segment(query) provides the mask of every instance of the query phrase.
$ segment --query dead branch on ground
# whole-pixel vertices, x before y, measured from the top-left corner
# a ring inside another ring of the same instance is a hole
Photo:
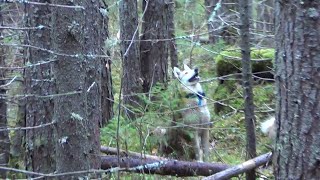
[[[135,152],[120,150],[120,164],[118,164],[117,152],[117,148],[107,147],[101,147],[101,152],[110,155],[108,156],[101,156],[102,164],[101,168],[105,170],[116,167],[123,168],[127,168],[129,172],[144,173],[151,174],[168,175],[181,177],[192,176],[210,176],[204,179],[226,179],[230,178],[247,171],[258,167],[270,161],[272,153],[271,152],[257,157],[241,164],[233,167],[229,165],[221,163],[195,162],[183,161],[171,159],[150,155],[143,154]]]
[[[271,160],[272,154],[271,152],[264,154],[257,157],[253,159],[247,161],[241,164],[232,167],[217,173],[211,176],[205,178],[202,180],[215,180],[220,179],[218,180],[228,179],[237,175],[256,168],[266,163]]]
[[[145,158],[143,159],[128,157],[121,157],[119,165],[117,156],[112,156],[101,156],[102,163],[101,168],[105,170],[116,167],[127,168],[129,172],[144,173],[151,174],[168,175],[181,177],[192,176],[208,176],[224,170],[231,167],[225,164],[219,163],[192,162],[175,160],[157,160]],[[138,167],[133,172],[132,168]]]

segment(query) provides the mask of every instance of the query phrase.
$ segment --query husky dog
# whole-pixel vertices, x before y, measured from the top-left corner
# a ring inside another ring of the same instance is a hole
[[[207,160],[209,152],[209,137],[210,117],[210,113],[207,107],[207,103],[205,98],[205,94],[199,82],[200,81],[199,72],[198,68],[192,69],[185,65],[184,65],[184,70],[182,71],[178,68],[174,66],[174,73],[175,77],[179,80],[181,84],[181,88],[180,92],[183,104],[182,119],[182,123],[188,127],[182,127],[189,130],[194,134],[192,138],[193,144],[193,148],[195,152],[196,160],[200,161]]]
[[[273,140],[276,136],[275,121],[275,117],[271,116],[273,117],[271,117],[262,123],[261,124],[261,130],[264,134],[268,135],[269,138]]]

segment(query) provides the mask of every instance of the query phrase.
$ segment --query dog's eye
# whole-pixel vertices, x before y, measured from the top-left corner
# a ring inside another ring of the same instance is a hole
[[[185,75],[189,73],[187,72],[184,73]]]

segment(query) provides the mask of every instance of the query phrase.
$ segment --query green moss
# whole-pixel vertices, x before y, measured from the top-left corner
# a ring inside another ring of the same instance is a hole
[[[239,110],[243,109],[244,105],[244,101],[242,96],[242,92],[243,90],[241,85],[233,81],[225,81],[224,83],[219,85],[216,89],[215,92],[212,96],[212,98],[216,101],[226,104],[225,106],[215,102],[214,111],[217,114],[226,114],[230,113],[235,110],[229,107],[232,107],[238,110]],[[254,102],[256,106],[261,107],[262,105],[269,104],[273,104],[274,100],[274,85],[272,84],[266,84],[264,85],[255,85],[253,89],[254,97]],[[264,107],[267,108],[269,107]]]
[[[217,75],[222,76],[230,74],[239,73],[241,72],[241,53],[239,49],[228,49],[230,50],[223,51],[218,55],[215,57]],[[270,71],[270,70],[273,66],[274,54],[275,53],[274,49],[252,49],[251,52],[252,66],[252,70],[255,74],[255,72]]]

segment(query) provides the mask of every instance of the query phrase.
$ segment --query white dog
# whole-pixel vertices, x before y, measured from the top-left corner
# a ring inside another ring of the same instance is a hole
[[[182,112],[182,119],[183,124],[187,125],[187,129],[194,133],[193,142],[193,147],[195,151],[196,159],[199,161],[207,160],[209,152],[209,137],[210,117],[210,113],[207,107],[207,102],[205,98],[205,94],[199,82],[200,81],[199,72],[198,68],[192,69],[185,65],[184,65],[184,70],[182,71],[178,68],[174,66],[174,74],[177,79],[181,82],[181,92],[180,92],[184,108]]]
[[[273,140],[273,138],[274,140],[276,136],[275,121],[275,117],[271,116],[273,117],[271,117],[262,123],[261,124],[261,130],[264,134],[268,135],[269,138]]]

